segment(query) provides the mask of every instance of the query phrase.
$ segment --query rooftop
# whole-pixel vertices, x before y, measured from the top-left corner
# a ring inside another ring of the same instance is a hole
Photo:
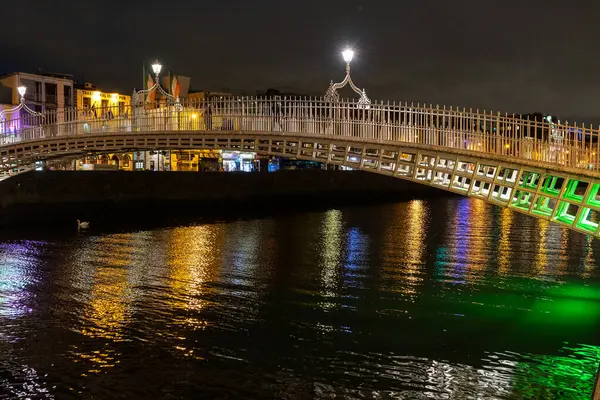
[[[30,72],[26,72],[22,71],[16,72],[11,73],[0,76],[0,79],[6,78],[12,76],[21,74],[34,75],[53,78],[73,81],[74,77],[73,75],[64,73],[47,72],[43,72],[40,70],[36,70],[38,71]]]

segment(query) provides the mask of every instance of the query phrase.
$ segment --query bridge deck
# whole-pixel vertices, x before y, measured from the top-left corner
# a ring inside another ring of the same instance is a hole
[[[368,106],[352,102],[333,102],[320,99],[231,98],[202,103],[148,104],[117,109],[91,110],[64,109],[41,116],[22,117],[0,122],[0,132],[5,132],[0,141],[0,171],[12,174],[31,169],[36,161],[78,156],[90,152],[105,152],[199,148],[243,150],[343,165],[411,180],[481,199],[547,220],[599,237],[598,218],[600,211],[600,145],[598,130],[526,120],[512,116],[472,112],[464,110],[389,104],[372,104]]]

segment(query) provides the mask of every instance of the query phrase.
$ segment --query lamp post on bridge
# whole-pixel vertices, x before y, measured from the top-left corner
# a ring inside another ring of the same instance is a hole
[[[132,98],[132,105],[138,105],[142,100],[144,95],[148,95],[155,91],[159,92],[162,96],[176,104],[180,104],[179,97],[175,97],[165,91],[160,84],[159,77],[160,73],[162,69],[162,65],[156,60],[151,66],[153,72],[155,76],[154,83],[152,87],[138,91],[134,91]]]
[[[22,132],[23,128],[23,124],[20,111],[23,109],[30,115],[36,118],[39,118],[40,126],[44,119],[44,114],[35,111],[26,105],[25,100],[25,96],[27,89],[27,87],[23,85],[17,87],[18,95],[19,93],[20,99],[19,104],[15,107],[8,109],[0,111],[0,133],[6,133],[6,115],[10,113],[12,117],[13,113],[19,112],[18,119],[19,123],[18,127],[14,126],[14,125],[8,129],[13,131],[12,133],[16,134],[19,129],[21,132],[21,139],[28,139],[29,134],[24,137]],[[18,160],[15,168],[19,169]],[[36,126],[38,121],[34,121]],[[3,137],[2,142],[6,139]],[[15,138],[13,135],[13,141]],[[15,120],[14,116],[12,119]]]
[[[160,84],[159,78],[162,66],[157,60],[151,65],[152,71],[154,74],[154,83],[151,87],[137,91],[134,89],[133,95],[131,100],[132,106],[132,118],[137,118],[139,113],[140,117],[146,114],[142,104],[146,95],[149,95],[154,92],[160,93],[166,100],[167,105],[173,105],[177,114],[177,130],[179,130],[180,120],[182,108],[179,97],[175,97],[164,90]],[[163,116],[164,126],[157,129],[167,131],[168,129],[168,117],[169,109],[165,107]],[[160,172],[160,159],[161,153],[157,148],[156,154],[157,154],[156,167]],[[146,129],[155,129],[157,127],[147,127]],[[144,152],[145,157],[148,152]],[[154,118],[149,121],[155,121]]]
[[[336,92],[349,84],[353,91],[359,95],[358,108],[365,109],[369,109],[371,102],[366,93],[365,89],[362,90],[355,85],[351,77],[350,70],[350,64],[354,56],[354,51],[351,49],[347,49],[342,52],[343,59],[346,63],[346,75],[343,81],[335,84],[332,79],[325,95],[325,101],[335,102],[339,102],[339,94]]]
[[[325,101],[330,102],[330,129],[335,132],[342,127],[334,122],[338,119],[336,115],[341,111],[334,104],[339,102],[339,95],[337,91],[343,88],[348,84],[354,92],[359,95],[359,99],[357,103],[357,108],[360,110],[369,110],[371,106],[371,101],[366,94],[365,89],[361,89],[356,86],[351,77],[351,70],[350,65],[354,56],[354,51],[348,48],[341,53],[346,65],[346,74],[343,80],[337,84],[331,81],[328,89],[325,95]],[[356,129],[355,125],[352,129]]]
[[[35,117],[39,117],[42,119],[45,117],[40,113],[35,111],[28,107],[25,103],[25,95],[27,90],[26,86],[21,85],[17,88],[20,98],[19,104],[15,107],[8,109],[0,111],[0,123],[5,124],[6,114],[12,114],[18,112],[23,109],[29,114]],[[19,114],[19,121],[21,121],[21,117]],[[22,128],[20,122],[19,124],[19,128]],[[3,127],[2,131],[7,130]]]
[[[16,88],[19,93],[19,104],[15,107],[0,111],[0,133],[16,133],[23,130],[23,122],[20,111],[25,110],[30,115],[36,118],[39,118],[39,122],[34,120],[35,124],[32,125],[41,125],[44,119],[44,115],[43,114],[33,110],[25,103],[25,93],[27,93],[27,87],[23,85]],[[19,122],[17,127],[13,122],[12,126],[7,126],[6,118],[7,114],[11,114],[13,120],[18,119]],[[12,115],[18,112],[19,114],[17,118]],[[23,134],[21,132],[21,136],[23,139]],[[28,122],[27,125],[31,125]]]

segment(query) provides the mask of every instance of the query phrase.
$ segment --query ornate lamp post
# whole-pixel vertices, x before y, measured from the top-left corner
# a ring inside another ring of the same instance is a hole
[[[176,98],[164,90],[160,84],[159,76],[163,66],[156,60],[151,66],[153,72],[155,77],[153,86],[144,90],[134,91],[132,98],[132,108],[136,108],[131,112],[134,120],[139,116],[135,114],[144,114],[145,110],[135,106],[140,106],[143,101],[144,96],[156,91],[166,98],[169,103],[175,106],[175,110],[177,113],[177,130],[179,130],[181,116],[182,106],[180,103],[179,97]],[[169,124],[170,117],[169,116],[170,111],[165,107],[162,119],[164,125],[160,129],[165,131],[170,129]],[[160,152],[157,152],[156,159],[157,164],[156,167],[160,172]],[[164,159],[163,161],[163,170],[164,168]],[[155,127],[156,130],[160,128]],[[159,122],[161,118],[158,118]]]
[[[162,65],[157,61],[151,65],[151,67],[155,77],[153,86],[149,88],[144,90],[134,91],[132,98],[132,104],[137,105],[143,100],[143,96],[151,93],[155,90],[175,104],[179,104],[179,99],[166,92],[161,86],[159,82],[159,75],[162,69]]]
[[[367,96],[365,90],[357,87],[352,80],[350,73],[350,64],[354,55],[354,51],[350,49],[347,49],[341,53],[346,64],[346,75],[343,81],[335,84],[332,79],[325,95],[325,100],[333,102],[339,101],[339,96],[337,91],[349,84],[352,90],[360,96],[357,107],[366,109],[370,108],[371,101]]]
[[[20,100],[19,104],[15,107],[8,109],[0,111],[0,122],[4,122],[7,114],[12,114],[18,112],[22,109],[24,109],[31,115],[38,117],[45,118],[41,113],[35,111],[28,107],[25,103],[25,95],[27,90],[27,86],[19,86],[17,89],[20,96]]]

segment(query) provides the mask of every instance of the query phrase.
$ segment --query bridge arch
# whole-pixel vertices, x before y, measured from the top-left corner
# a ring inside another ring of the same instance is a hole
[[[130,154],[125,153],[123,156],[121,163],[121,166],[124,168],[128,169],[132,167],[132,165],[133,161],[129,155]]]
[[[335,102],[311,98],[292,99],[280,98],[223,98],[209,108],[187,103],[146,105],[109,120],[78,115],[52,119],[63,122],[24,129],[16,135],[0,138],[0,170],[15,173],[31,169],[36,161],[78,156],[89,152],[120,154],[127,151],[196,149],[215,149],[253,152],[341,165],[409,180],[483,200],[599,237],[597,214],[600,210],[600,143],[598,131],[524,119],[513,116],[448,108],[415,106],[406,104],[373,103],[367,108],[354,102]]]

